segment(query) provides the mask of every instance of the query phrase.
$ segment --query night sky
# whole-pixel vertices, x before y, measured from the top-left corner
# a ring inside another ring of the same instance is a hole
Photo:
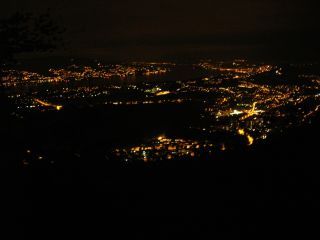
[[[64,49],[53,53],[57,55],[122,59],[161,59],[177,57],[186,58],[203,57],[224,58],[235,57],[291,59],[300,58],[317,58],[320,26],[317,15],[318,11],[317,1],[279,0],[226,0],[222,1],[208,0],[199,0],[195,1],[185,0],[136,0],[132,1],[124,0],[92,0],[88,1],[74,0],[12,0],[1,3],[1,16],[7,16],[18,10],[23,10],[38,13],[43,12],[48,8],[58,23],[67,29],[64,36],[66,43]]]

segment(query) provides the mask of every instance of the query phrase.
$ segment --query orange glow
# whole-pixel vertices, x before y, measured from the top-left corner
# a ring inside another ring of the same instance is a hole
[[[254,138],[249,135],[247,135],[248,143],[249,146],[253,144],[254,140]]]
[[[222,144],[221,149],[223,151],[227,150],[226,149],[226,148],[225,144]]]
[[[158,96],[162,96],[167,95],[171,93],[170,91],[163,91],[159,92],[155,95]]]
[[[157,139],[159,140],[157,141],[162,141],[166,139],[167,138],[163,135],[159,136]]]

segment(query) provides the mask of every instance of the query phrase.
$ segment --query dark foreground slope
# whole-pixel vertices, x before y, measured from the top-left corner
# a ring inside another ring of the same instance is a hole
[[[259,233],[264,235],[268,233],[301,234],[317,233],[318,226],[319,192],[320,177],[318,159],[319,147],[320,119],[315,119],[311,126],[290,130],[283,134],[273,137],[266,142],[248,150],[224,153],[211,160],[165,162],[150,164],[137,163],[124,165],[115,161],[102,161],[93,154],[80,159],[73,156],[63,155],[51,156],[61,159],[55,164],[40,162],[23,167],[14,151],[21,145],[9,132],[5,133],[7,138],[3,145],[3,157],[1,172],[3,186],[2,195],[6,202],[2,205],[6,222],[9,223],[11,236],[53,239],[68,237],[72,239],[83,236],[95,239],[103,236],[117,239],[123,237],[142,239],[181,237],[203,238],[223,234]],[[8,120],[5,124],[14,124]]]

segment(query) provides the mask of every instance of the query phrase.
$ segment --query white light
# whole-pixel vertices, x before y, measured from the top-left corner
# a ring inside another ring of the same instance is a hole
[[[235,110],[231,113],[229,114],[231,115],[239,115],[243,113],[242,111]]]

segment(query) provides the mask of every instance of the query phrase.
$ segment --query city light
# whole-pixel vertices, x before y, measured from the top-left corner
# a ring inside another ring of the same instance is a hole
[[[181,71],[182,65],[170,63],[159,63],[137,62],[124,64],[106,65],[100,63],[96,66],[71,65],[64,68],[50,68],[47,75],[33,72],[13,70],[6,70],[2,76],[3,84],[8,90],[8,97],[17,108],[11,115],[23,120],[25,112],[40,112],[72,108],[76,106],[80,108],[96,108],[105,107],[122,108],[158,106],[190,109],[190,113],[183,118],[188,124],[187,128],[193,135],[189,137],[169,137],[162,135],[143,140],[140,144],[130,147],[116,146],[115,155],[124,159],[128,162],[135,158],[148,162],[158,159],[198,158],[205,154],[210,154],[217,150],[226,151],[238,144],[239,138],[229,139],[235,136],[241,136],[245,138],[248,146],[267,139],[271,133],[296,125],[306,123],[320,111],[320,77],[316,75],[299,74],[295,83],[276,79],[284,77],[285,67],[265,64],[251,64],[243,60],[235,60],[231,62],[221,62],[205,61],[188,65],[192,71],[198,70],[205,73],[197,78],[170,80],[166,79],[167,75],[174,71]],[[216,134],[222,135],[221,139],[214,141]],[[165,118],[169,119],[171,115],[164,114]],[[201,140],[193,136],[204,136]],[[266,73],[268,77],[263,79]],[[195,121],[189,119],[200,119]]]

